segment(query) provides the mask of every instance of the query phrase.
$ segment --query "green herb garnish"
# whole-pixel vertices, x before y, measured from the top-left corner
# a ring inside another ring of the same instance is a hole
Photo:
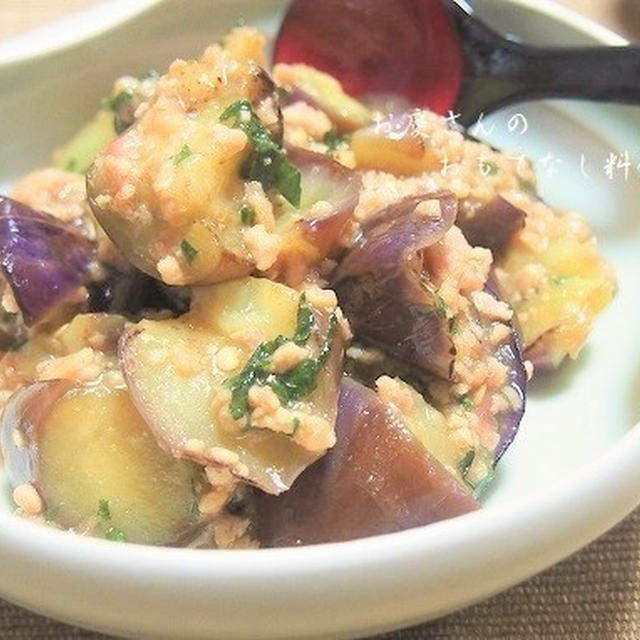
[[[191,264],[196,258],[198,254],[198,250],[187,240],[183,239],[180,244],[180,248],[183,255],[188,264]]]
[[[274,339],[263,343],[258,346],[249,359],[243,370],[229,381],[229,385],[232,393],[229,409],[231,416],[235,419],[239,419],[248,413],[248,391],[252,385],[265,376],[270,357],[276,350],[280,346],[288,340],[283,336],[278,336]]]
[[[327,336],[316,356],[304,360],[287,372],[276,374],[270,370],[271,355],[281,346],[290,341],[300,345],[304,344],[309,340],[315,321],[312,313],[306,301],[306,297],[303,293],[299,298],[296,328],[291,338],[280,335],[272,340],[260,344],[255,350],[240,373],[230,379],[228,383],[232,394],[229,406],[230,415],[235,419],[240,419],[249,413],[248,400],[249,389],[255,384],[269,386],[284,404],[306,396],[315,390],[318,376],[330,353],[332,344],[337,328],[337,317],[334,311],[330,318]]]
[[[293,425],[291,435],[294,435],[301,425],[301,420],[297,417],[296,416],[293,420]]]
[[[474,460],[475,456],[475,449],[470,449],[460,461],[457,466],[460,473],[463,479],[466,479],[466,476]]]
[[[98,506],[97,513],[97,517],[102,527],[111,520],[111,512],[109,503],[107,500],[101,499]],[[104,535],[107,540],[118,542],[126,542],[126,535],[119,529],[113,526],[108,526],[104,531]]]
[[[304,360],[291,370],[277,375],[273,374],[267,378],[266,383],[270,386],[281,402],[286,403],[300,399],[310,394],[316,389],[318,376],[330,353],[332,343],[337,327],[337,319],[334,313],[331,317],[327,337],[316,357]]]
[[[105,539],[115,542],[126,542],[126,537],[123,531],[115,527],[109,527],[105,533]]]
[[[474,406],[474,405],[472,398],[468,395],[470,394],[463,394],[463,395],[459,397],[458,401],[461,406],[466,410],[469,411],[473,410]]]
[[[454,316],[449,319],[448,324],[448,331],[450,335],[454,335],[458,332],[457,318],[458,317]]]
[[[119,92],[117,95],[106,98],[102,100],[101,107],[109,109],[115,112],[119,110],[123,105],[131,100],[134,95],[134,91],[130,87]]]
[[[324,135],[323,140],[324,144],[327,145],[329,152],[334,152],[342,143],[346,142],[347,138],[346,136],[338,134],[338,132],[334,129],[332,129]]]
[[[60,511],[60,505],[52,507],[45,510],[44,515],[46,522],[54,523]]]
[[[158,71],[154,69],[149,69],[140,76],[140,80],[146,80],[157,79],[161,76],[160,75]]]
[[[251,104],[246,100],[241,100],[231,104],[219,117],[222,122],[233,119],[233,127],[241,129],[248,137],[253,147],[252,151],[241,167],[241,176],[243,180],[255,180],[260,182],[265,190],[275,186],[283,197],[296,207],[300,205],[301,191],[301,175],[299,171],[287,158],[283,150],[271,137],[268,131],[253,111]]]
[[[562,285],[566,283],[568,279],[568,277],[553,275],[550,279],[553,284],[558,286]]]
[[[495,474],[493,470],[492,470],[487,473],[487,475],[474,486],[467,481],[468,485],[469,483],[473,490],[473,494],[476,499],[480,498],[485,492],[488,487],[491,483],[494,478]]]
[[[481,172],[486,176],[492,176],[497,174],[499,170],[498,166],[494,162],[488,161],[481,161]]]
[[[304,292],[300,295],[297,314],[296,328],[292,338],[293,342],[298,345],[302,345],[306,343],[310,337],[314,322],[314,318],[313,313],[306,300],[306,295]]]
[[[246,204],[244,204],[239,211],[241,221],[243,225],[249,226],[254,224],[255,220],[255,213],[254,209],[250,206]]]
[[[178,153],[170,157],[172,158],[173,164],[177,166],[187,158],[192,155],[193,152],[187,144],[185,144]]]
[[[107,521],[111,519],[111,515],[109,503],[107,500],[100,499],[97,513],[97,517],[102,521]]]
[[[300,206],[301,194],[301,176],[300,171],[283,156],[284,160],[276,162],[276,184],[281,195],[295,207]]]
[[[531,194],[536,194],[536,187],[535,183],[529,180],[525,180],[519,177],[518,178],[518,183],[520,190],[524,191]]]
[[[446,304],[441,296],[435,293],[435,309],[436,313],[440,319],[445,319],[447,315],[447,308]]]

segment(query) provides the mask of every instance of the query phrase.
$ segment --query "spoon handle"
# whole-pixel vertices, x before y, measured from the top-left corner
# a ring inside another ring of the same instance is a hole
[[[525,96],[530,97],[550,97],[582,98],[599,101],[640,104],[640,47],[621,46],[623,47],[598,47],[539,49],[529,48],[527,70],[529,77],[529,84]]]
[[[502,44],[493,50],[492,54],[476,57],[474,73],[467,77],[463,91],[457,105],[459,111],[467,123],[473,122],[482,113],[486,113],[513,102],[545,98],[569,98],[640,105],[640,47],[625,46],[615,47],[543,48],[526,46],[503,40]]]

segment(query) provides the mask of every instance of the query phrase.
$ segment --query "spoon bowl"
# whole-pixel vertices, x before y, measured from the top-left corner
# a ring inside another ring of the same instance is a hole
[[[480,20],[465,0],[360,0],[322,0],[294,0],[284,19],[276,41],[274,57],[276,62],[307,63],[338,78],[349,93],[371,103],[392,97],[391,103],[425,107],[441,114],[452,112],[461,124],[470,125],[480,117],[508,104],[540,98],[575,98],[640,105],[640,47],[534,47],[521,44],[504,37]]]

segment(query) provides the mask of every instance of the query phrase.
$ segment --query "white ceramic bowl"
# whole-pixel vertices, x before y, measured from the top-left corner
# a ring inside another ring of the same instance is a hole
[[[158,638],[320,638],[361,636],[423,621],[464,606],[506,588],[568,555],[612,526],[640,502],[640,425],[630,428],[640,417],[640,302],[640,219],[634,208],[640,197],[640,172],[633,166],[626,181],[620,174],[610,181],[602,169],[608,152],[640,151],[640,119],[635,109],[559,103],[521,106],[493,116],[492,143],[526,152],[538,161],[543,195],[553,203],[587,213],[619,276],[620,294],[600,319],[584,355],[550,379],[532,385],[527,414],[515,443],[500,464],[497,482],[482,511],[424,528],[346,543],[293,549],[224,552],[118,545],[43,528],[12,516],[8,492],[0,476],[0,596],[64,621],[116,634]],[[179,0],[131,3],[118,0],[110,8],[91,11],[0,46],[0,183],[6,184],[24,171],[46,163],[51,149],[87,118],[115,75],[162,66],[175,56],[195,54],[241,17],[273,31],[284,3],[278,0]],[[619,37],[545,0],[476,0],[475,6],[497,26],[540,44],[623,43]],[[508,119],[519,111],[531,126],[524,136],[509,132]],[[547,176],[551,164],[558,172]]]

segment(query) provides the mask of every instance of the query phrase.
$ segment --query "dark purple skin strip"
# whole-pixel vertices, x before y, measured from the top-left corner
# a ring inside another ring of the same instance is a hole
[[[44,318],[56,307],[67,299],[79,287],[87,281],[89,268],[95,256],[95,246],[76,229],[47,214],[36,211],[25,205],[0,195],[0,268],[11,288],[17,304],[21,311],[26,325],[31,326]]]
[[[500,440],[495,452],[495,459],[497,463],[516,436],[525,409],[527,376],[523,364],[518,338],[516,332],[512,331],[510,337],[500,345],[494,354],[497,360],[507,367],[507,380],[506,385],[512,388],[517,394],[521,402],[519,408],[512,408],[497,414],[496,418],[500,435]]]
[[[361,185],[361,179],[358,173],[342,165],[327,155],[296,147],[287,147],[287,158],[301,171],[302,187],[302,199],[300,207],[303,213],[312,206],[319,201],[329,202],[333,207],[331,211],[321,217],[305,216],[303,222],[306,232],[312,234],[324,234],[323,226],[337,226],[341,228],[349,219],[358,202]]]
[[[132,266],[117,268],[110,265],[103,265],[104,279],[89,283],[87,287],[89,294],[87,302],[87,311],[92,312],[115,313],[124,314],[130,317],[136,317],[144,311],[157,310],[168,310],[178,316],[189,309],[190,299],[190,291],[186,288],[169,286],[155,279]]]
[[[516,435],[525,410],[526,400],[527,375],[523,363],[522,350],[517,329],[514,320],[510,324],[511,332],[509,337],[499,345],[492,355],[507,368],[507,378],[506,385],[514,390],[521,401],[520,408],[511,408],[496,415],[500,440],[495,452],[495,462],[497,463],[513,441]],[[502,300],[500,289],[495,276],[491,273],[484,289],[496,298]]]
[[[434,299],[426,286],[428,275],[424,273],[421,252],[441,239],[455,218],[455,199],[447,194],[432,194],[405,199],[388,207],[364,225],[360,242],[347,255],[337,269],[333,282],[340,304],[357,338],[373,343],[387,353],[425,371],[443,378],[451,378],[455,355],[446,320],[440,316]],[[507,384],[514,389],[521,401],[520,407],[507,410],[495,416],[500,439],[496,452],[496,461],[501,457],[515,436],[524,411],[526,376],[516,330],[512,327],[511,335],[496,347],[487,343],[486,357],[493,356],[507,367]],[[439,220],[417,216],[414,212],[417,203],[436,197],[440,197],[442,216]],[[495,298],[502,299],[495,278],[491,275],[485,287]],[[482,317],[475,320],[482,323]]]
[[[52,381],[38,382],[22,388],[11,396],[3,411],[0,426],[0,450],[4,459],[7,476],[12,487],[37,480],[38,455],[37,440],[37,430],[43,419],[51,410],[53,406],[73,385],[70,381],[54,380]],[[23,435],[24,445],[19,447],[14,436],[16,430]]]
[[[454,222],[457,210],[455,197],[447,191],[405,198],[387,207],[364,224],[360,241],[347,254],[336,270],[332,284],[338,296],[339,302],[356,336],[380,347],[394,356],[443,378],[451,377],[455,353],[448,333],[446,320],[438,309],[437,297],[425,286],[421,251],[439,241]],[[428,218],[415,213],[416,206],[425,200],[440,200],[440,218]]]
[[[524,227],[526,215],[522,209],[516,207],[500,196],[496,196],[493,200],[476,210],[472,216],[459,214],[456,220],[456,225],[460,228],[469,244],[486,248],[491,250],[494,256],[498,255],[506,246],[513,235]]]
[[[278,547],[341,541],[402,530],[458,516],[478,508],[478,504],[467,488],[463,487],[413,436],[408,429],[388,409],[375,392],[350,378],[342,378],[336,427],[337,443],[326,455],[306,470],[295,482],[289,491],[279,496],[272,496],[256,491],[254,495],[255,533],[263,546]]]

